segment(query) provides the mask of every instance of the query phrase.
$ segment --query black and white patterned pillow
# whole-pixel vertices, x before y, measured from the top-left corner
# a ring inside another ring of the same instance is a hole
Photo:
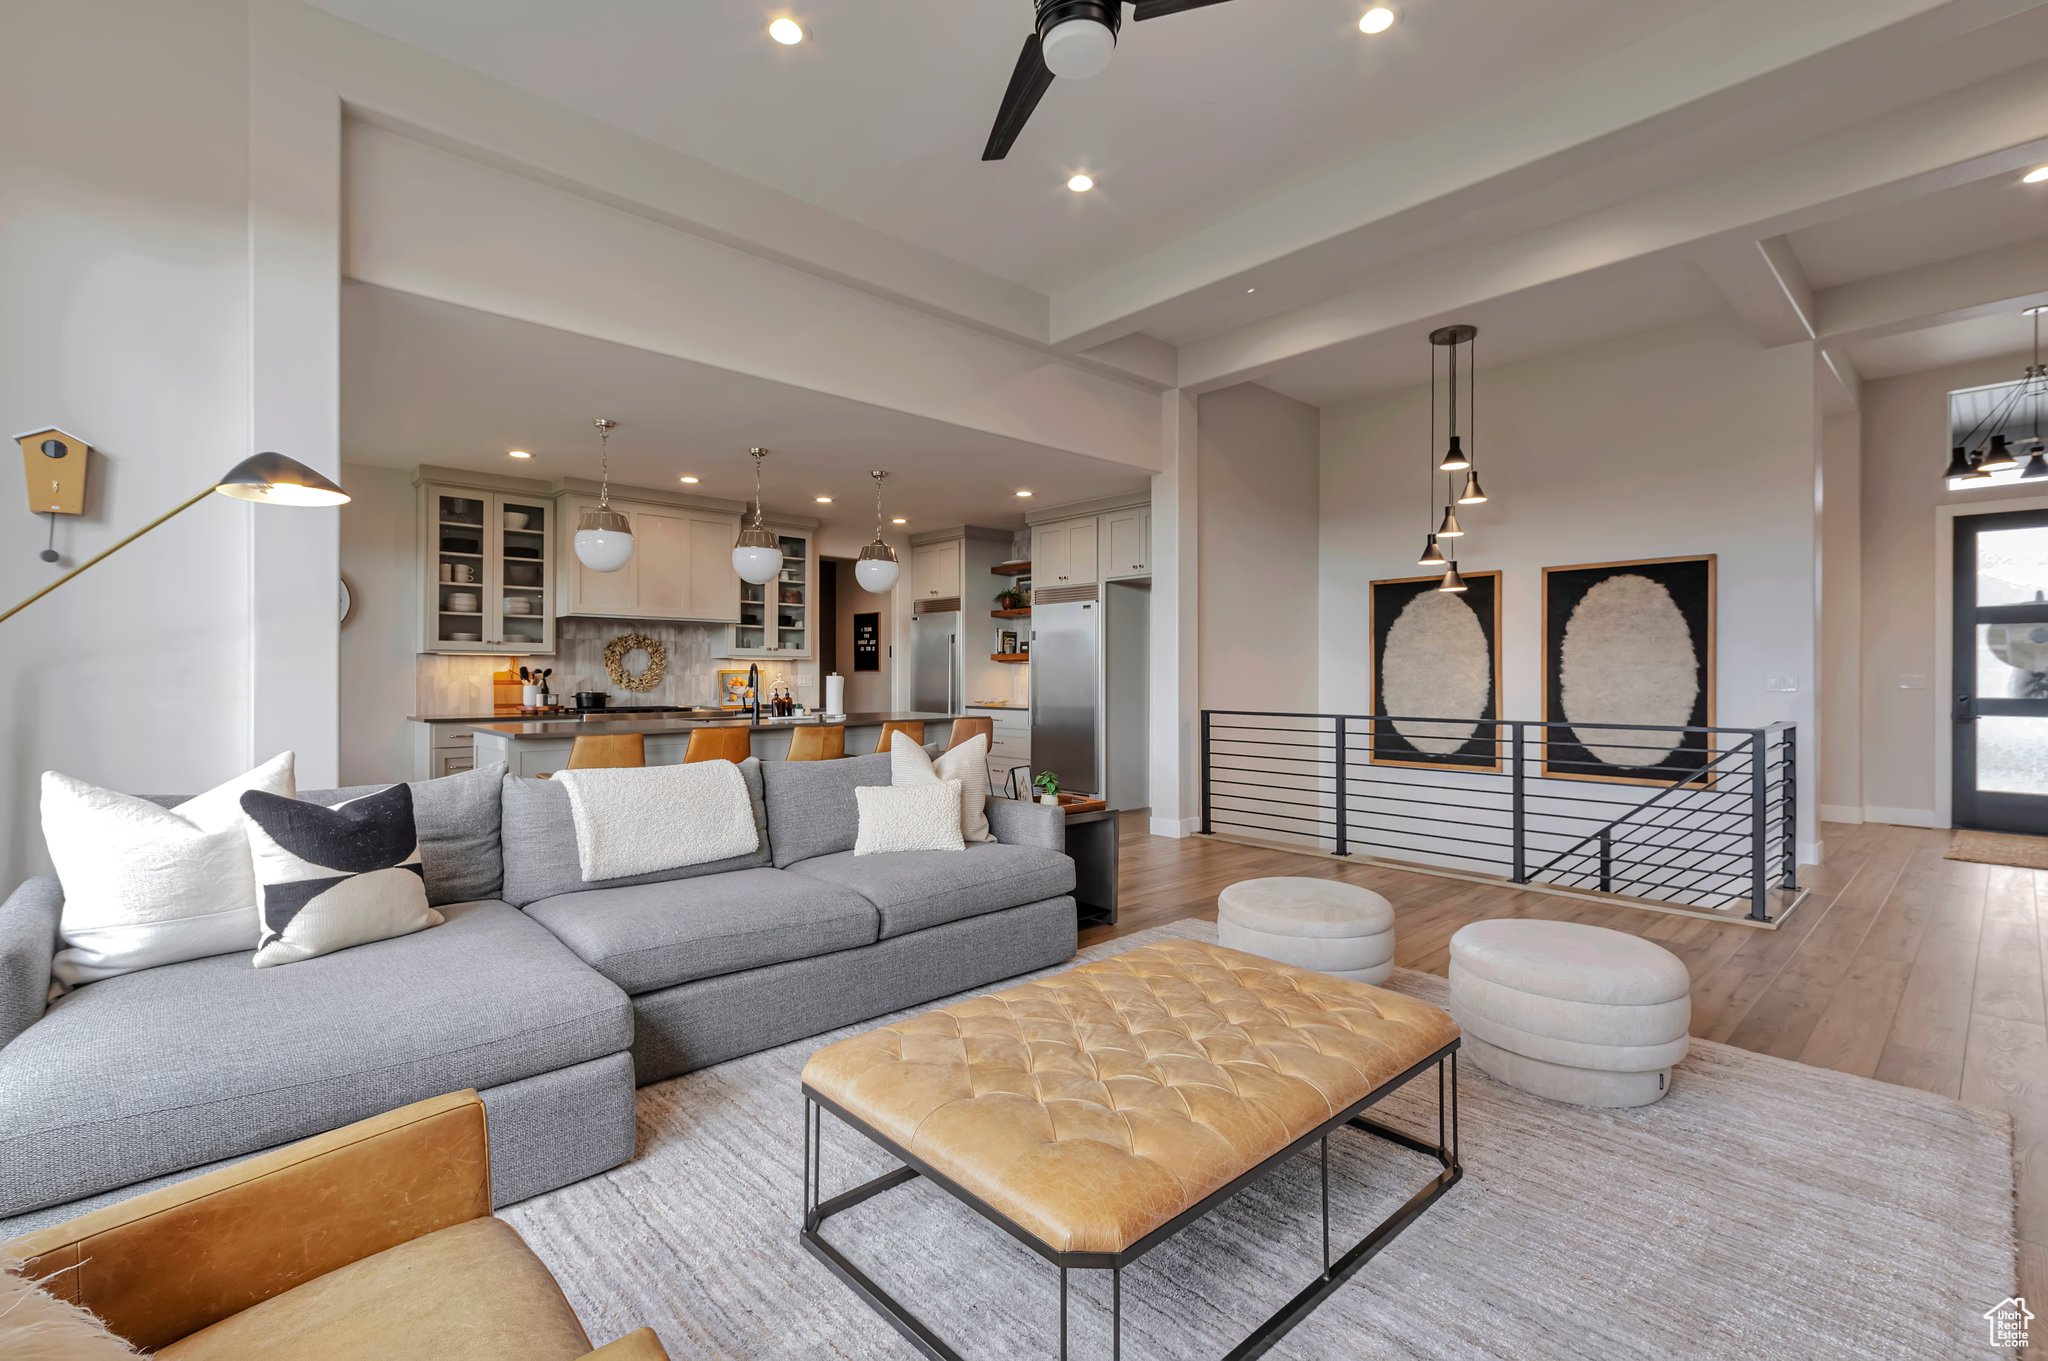
[[[255,868],[260,924],[255,967],[289,963],[442,924],[443,917],[428,905],[410,786],[402,783],[330,808],[252,789],[241,798]]]

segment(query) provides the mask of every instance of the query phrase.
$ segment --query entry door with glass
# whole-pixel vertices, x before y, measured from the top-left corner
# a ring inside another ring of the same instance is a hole
[[[2025,511],[1958,518],[1955,525],[1953,819],[1956,826],[2048,835],[2048,511]]]

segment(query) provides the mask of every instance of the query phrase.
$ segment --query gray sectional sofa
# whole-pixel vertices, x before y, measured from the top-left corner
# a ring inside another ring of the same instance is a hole
[[[591,884],[580,879],[567,791],[549,782],[505,776],[500,766],[412,785],[429,894],[445,925],[280,968],[253,969],[246,953],[191,961],[99,980],[46,1003],[63,893],[54,877],[31,879],[0,905],[0,1238],[425,1097],[474,1086],[488,1107],[495,1202],[507,1204],[629,1161],[634,1151],[634,1087],[1062,961],[1075,951],[1074,874],[1058,809],[991,799],[992,842],[963,850],[855,857],[856,787],[889,783],[889,758],[880,755],[831,762],[743,764],[763,842],[756,854],[657,875]],[[368,790],[305,791],[301,797],[331,804]]]

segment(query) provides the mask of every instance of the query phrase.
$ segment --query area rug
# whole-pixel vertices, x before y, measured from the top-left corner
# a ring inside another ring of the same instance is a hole
[[[2048,837],[1959,829],[1952,831],[1945,859],[2033,869],[2048,869]]]
[[[1273,1355],[1298,1358],[1753,1358],[1994,1356],[1980,1314],[2016,1291],[2011,1120],[1934,1095],[1696,1041],[1663,1103],[1633,1111],[1595,1113],[1514,1091],[1461,1064],[1464,1179],[1278,1346]],[[502,1211],[554,1272],[595,1340],[651,1324],[676,1358],[912,1358],[917,1353],[800,1246],[802,1063],[833,1035],[796,1043],[641,1090],[634,1163]],[[1300,1156],[1124,1272],[1123,1355],[1133,1361],[1221,1356],[1320,1270],[1317,1164]],[[970,1359],[1057,1356],[1057,1271],[1002,1232],[919,1179],[831,1219],[826,1235]],[[1332,1238],[1353,1242],[1436,1169],[1433,1162],[1365,1135],[1332,1138]],[[1108,1357],[1109,1274],[1074,1273],[1073,1357]],[[893,1165],[827,1114],[823,1167],[828,1195]],[[1412,1130],[1434,1129],[1434,1083],[1418,1083],[1381,1106],[1383,1116]],[[1179,922],[1085,951],[1095,959],[1169,936],[1214,940],[1213,923]],[[1401,969],[1389,986],[1441,1005],[1444,979]]]

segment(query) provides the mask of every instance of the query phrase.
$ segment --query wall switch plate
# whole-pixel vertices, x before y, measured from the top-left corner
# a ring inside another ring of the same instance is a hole
[[[1926,674],[1914,673],[1901,673],[1898,679],[1898,688],[1904,690],[1925,690],[1929,688],[1929,679]]]
[[[1797,675],[1783,674],[1774,674],[1767,677],[1766,690],[1772,692],[1795,693],[1799,690]]]

